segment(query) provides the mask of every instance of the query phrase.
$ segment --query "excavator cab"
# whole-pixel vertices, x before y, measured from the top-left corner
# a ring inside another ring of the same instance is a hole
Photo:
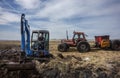
[[[34,30],[33,32],[32,30],[31,43],[31,51],[34,53],[39,53],[40,56],[43,56],[48,55],[49,49],[49,31],[45,30]]]

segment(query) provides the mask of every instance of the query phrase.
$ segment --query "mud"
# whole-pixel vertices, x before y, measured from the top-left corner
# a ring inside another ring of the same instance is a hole
[[[13,48],[7,49],[2,50],[1,48],[0,53],[0,78],[120,78],[120,57],[112,57],[113,60],[110,59],[106,60],[103,63],[105,64],[97,64],[93,62],[89,61],[89,58],[85,58],[85,60],[83,57],[79,57],[74,55],[65,55],[61,53],[53,54],[55,56],[48,62],[42,62],[42,63],[36,60],[33,60],[34,64],[35,62],[36,69],[31,70],[27,70],[9,71],[5,68],[5,63],[10,62],[17,62],[19,59],[20,49],[19,47],[15,47]],[[95,58],[97,58],[96,55]]]
[[[10,71],[6,68],[6,64],[11,63],[18,63],[19,61],[20,56],[19,58],[20,54],[20,48],[18,47],[13,47],[15,48],[7,49],[1,49],[0,52],[0,78],[40,78],[40,75],[39,74],[35,69],[31,70],[24,70]]]
[[[61,60],[61,57],[56,59],[51,60],[51,62],[47,63],[48,64],[38,62],[37,60],[36,63],[36,68],[40,75],[45,78],[120,78],[120,62],[117,62],[117,61],[113,63],[112,64],[108,63],[108,67],[104,66],[105,65],[97,66],[94,64],[89,63],[85,64],[84,64],[83,60],[79,57],[76,58],[75,56],[66,56],[66,58],[65,56],[63,60],[63,57]]]

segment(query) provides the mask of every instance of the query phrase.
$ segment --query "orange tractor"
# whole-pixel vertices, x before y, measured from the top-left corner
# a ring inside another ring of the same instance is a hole
[[[65,39],[61,40],[61,44],[58,45],[58,51],[63,52],[64,52],[68,51],[69,47],[76,47],[79,52],[85,52],[90,51],[90,46],[85,37],[86,35],[85,36],[84,32],[75,32],[74,30],[73,34],[73,38],[72,39],[68,39],[68,35],[67,34],[67,39]]]

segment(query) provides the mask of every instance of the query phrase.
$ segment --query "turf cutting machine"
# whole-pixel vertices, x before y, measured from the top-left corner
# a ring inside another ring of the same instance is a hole
[[[95,36],[95,47],[101,48],[104,49],[110,49],[118,51],[117,50],[119,51],[120,49],[120,40],[118,39],[110,40],[110,36],[108,35],[104,35],[100,36]]]
[[[35,65],[33,61],[31,60],[36,60],[44,62],[42,61],[49,61],[51,56],[52,56],[49,52],[49,31],[47,30],[34,30],[32,31],[31,40],[30,37],[30,28],[28,24],[28,22],[25,17],[25,14],[22,14],[21,17],[21,45],[20,60],[19,59],[18,63],[7,64],[7,66],[6,66],[8,70],[13,70],[11,71],[18,70],[30,70],[36,67],[35,66]]]

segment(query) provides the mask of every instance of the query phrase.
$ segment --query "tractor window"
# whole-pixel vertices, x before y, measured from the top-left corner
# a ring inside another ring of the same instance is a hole
[[[78,35],[76,33],[74,36],[74,39],[78,39]]]
[[[38,37],[38,33],[33,33],[33,39],[32,37],[33,41],[37,41]]]
[[[79,35],[79,38],[83,39],[83,35],[81,35],[83,34]]]
[[[73,40],[75,40],[72,42],[76,43],[78,39],[78,34],[74,34]]]

